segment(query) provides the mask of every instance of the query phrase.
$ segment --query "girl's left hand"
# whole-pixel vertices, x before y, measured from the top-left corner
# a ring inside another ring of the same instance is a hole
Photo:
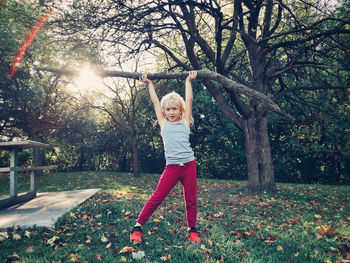
[[[197,71],[190,71],[189,73],[189,77],[188,75],[187,80],[191,81],[196,79],[197,75]]]

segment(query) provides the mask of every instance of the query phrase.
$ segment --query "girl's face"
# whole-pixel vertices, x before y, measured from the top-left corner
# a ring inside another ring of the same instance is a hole
[[[180,107],[176,105],[171,105],[167,107],[166,107],[164,112],[167,120],[171,122],[176,122],[180,121],[182,113],[181,115],[181,112]]]

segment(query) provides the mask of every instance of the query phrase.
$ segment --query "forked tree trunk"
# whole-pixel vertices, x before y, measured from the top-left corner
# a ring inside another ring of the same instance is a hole
[[[249,188],[252,192],[273,191],[275,190],[275,185],[274,172],[272,160],[270,144],[269,141],[267,124],[268,120],[268,116],[258,116],[260,115],[245,120],[243,129],[245,141],[245,150],[247,162],[248,174]]]

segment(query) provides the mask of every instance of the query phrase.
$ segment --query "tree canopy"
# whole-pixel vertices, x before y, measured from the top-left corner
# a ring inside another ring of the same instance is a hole
[[[348,134],[346,122],[349,118],[347,105],[349,100],[349,20],[347,14],[349,10],[349,1],[340,1],[332,5],[324,1],[312,0],[302,1],[264,0],[246,1],[242,0],[228,1],[203,0],[199,1],[75,1],[71,4],[61,5],[48,1],[45,6],[54,9],[53,16],[48,25],[48,34],[59,43],[63,43],[54,62],[42,60],[40,64],[52,72],[69,74],[76,69],[73,57],[87,59],[98,64],[105,76],[118,76],[137,79],[140,73],[118,71],[118,65],[138,54],[149,53],[158,59],[154,62],[157,73],[150,72],[149,76],[167,81],[159,83],[161,89],[173,79],[183,79],[184,71],[195,69],[199,71],[203,86],[198,86],[198,122],[192,139],[199,144],[199,159],[203,159],[203,163],[210,159],[222,166],[221,158],[227,159],[225,168],[210,168],[224,173],[237,174],[229,171],[237,161],[244,161],[234,155],[246,157],[246,164],[236,164],[242,173],[248,173],[250,188],[255,191],[274,189],[276,179],[323,181],[318,177],[313,179],[305,174],[337,174],[339,181],[347,171],[349,136],[332,136],[331,134]],[[212,133],[221,129],[223,137],[215,140],[227,142],[220,146],[226,149],[222,157],[214,158],[204,153],[205,146],[195,138],[199,136],[210,145],[215,137]],[[59,57],[68,52],[72,56],[63,64]],[[219,109],[226,120],[219,113],[209,113],[205,106],[215,110]],[[53,77],[45,72],[39,79]],[[217,107],[213,107],[210,96],[214,99]],[[205,128],[201,125],[211,125],[213,121],[214,127]],[[210,116],[211,122],[199,116]],[[238,139],[243,147],[235,147]],[[140,145],[141,150],[150,146]],[[207,129],[208,134],[200,132]]]

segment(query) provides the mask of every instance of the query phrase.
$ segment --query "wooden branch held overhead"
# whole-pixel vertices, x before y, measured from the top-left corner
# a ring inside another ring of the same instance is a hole
[[[281,116],[286,119],[291,120],[295,119],[290,115],[281,110],[279,106],[275,103],[268,97],[261,93],[242,84],[236,82],[216,72],[208,70],[197,70],[197,79],[206,79],[216,81],[221,85],[226,88],[233,91],[238,93],[243,94],[249,98],[257,100],[259,107],[264,108]],[[144,73],[132,72],[118,71],[114,71],[96,70],[96,75],[102,78],[115,77],[119,77],[135,79],[139,79]],[[146,75],[150,80],[161,79],[175,79],[184,80],[188,77],[188,72],[187,71],[183,72],[174,72],[152,73]],[[37,67],[37,70],[51,72],[58,75],[74,76],[78,74],[79,71],[73,70],[50,68],[51,67]]]

